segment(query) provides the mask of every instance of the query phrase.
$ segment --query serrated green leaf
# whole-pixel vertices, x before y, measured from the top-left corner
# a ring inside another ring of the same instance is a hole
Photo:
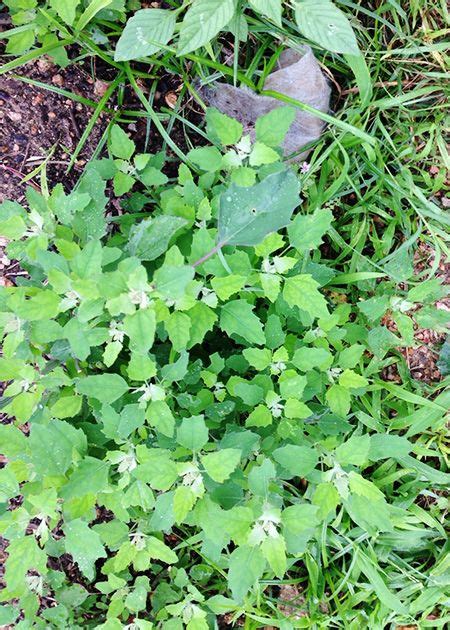
[[[88,579],[93,580],[95,575],[95,563],[97,559],[106,557],[106,553],[100,538],[99,534],[89,527],[88,524],[80,519],[77,519],[65,525],[63,529],[65,536],[64,541],[66,553],[69,553],[77,564],[80,570]]]
[[[327,317],[329,314],[326,301],[324,297],[318,289],[319,285],[309,274],[302,274],[292,277],[286,278],[283,292],[283,296],[290,307],[297,307],[305,311],[314,318],[319,317]]]
[[[130,160],[135,150],[135,144],[128,136],[124,130],[118,125],[113,125],[110,132],[110,149],[114,156],[124,160]]]
[[[261,551],[258,547],[252,547],[244,545],[235,549],[231,555],[229,562],[228,583],[232,593],[233,597],[237,602],[241,602],[248,592],[262,576],[266,563],[266,561]]]
[[[208,108],[206,112],[206,119],[208,136],[214,140],[218,140],[223,146],[234,145],[240,140],[243,130],[242,124],[236,120],[222,113],[217,108]]]
[[[206,471],[211,478],[218,483],[222,483],[229,477],[239,464],[241,457],[241,451],[237,449],[227,448],[211,454],[205,455],[200,459]]]
[[[277,107],[266,114],[258,118],[255,125],[256,139],[260,142],[269,147],[279,147],[281,146],[290,127],[294,121],[296,116],[296,111],[294,107],[286,106]]]
[[[244,300],[235,300],[227,303],[221,308],[220,323],[220,327],[229,335],[236,334],[242,337],[251,344],[264,345],[265,339],[261,322],[257,316],[253,312],[253,308],[249,303]]]
[[[289,471],[294,476],[298,476],[302,477],[306,476],[313,471],[318,461],[318,456],[316,451],[312,448],[304,446],[299,446],[290,444],[279,448],[274,451],[273,454],[274,459],[285,469]]]
[[[307,215],[298,214],[288,227],[288,231],[290,243],[294,247],[300,252],[305,252],[319,247],[323,242],[322,238],[328,231],[331,225],[333,218],[331,211],[327,209],[318,209],[313,214]]]

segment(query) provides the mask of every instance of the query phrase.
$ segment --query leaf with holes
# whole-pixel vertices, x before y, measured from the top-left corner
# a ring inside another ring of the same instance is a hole
[[[174,32],[176,21],[176,12],[172,10],[156,9],[144,9],[137,12],[129,19],[117,44],[115,52],[115,61],[126,61],[140,58],[154,54],[168,43],[172,37]]]
[[[350,23],[344,13],[328,0],[302,0],[295,3],[295,18],[298,26],[302,34],[325,49],[337,53],[342,53],[354,55],[359,55],[360,53],[354,32]]]
[[[178,49],[178,55],[183,55],[195,50],[206,44],[222,30],[230,21],[233,17],[236,6],[236,0],[195,0],[192,5],[188,10],[181,25]]]
[[[221,194],[219,216],[219,241],[222,245],[226,244],[239,245],[255,245],[261,242],[266,235],[287,225],[295,208],[298,204],[300,187],[298,179],[290,169],[267,176],[262,182],[250,187],[244,188],[233,184]]]

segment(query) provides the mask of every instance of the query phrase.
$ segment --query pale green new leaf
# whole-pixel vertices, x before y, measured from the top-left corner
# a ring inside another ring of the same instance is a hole
[[[211,478],[218,483],[222,483],[229,477],[239,464],[241,456],[241,451],[238,449],[229,448],[205,455],[200,459],[206,471]]]
[[[299,274],[299,275],[287,278],[283,290],[283,296],[290,307],[297,307],[307,312],[312,318],[321,317],[326,317],[329,315],[326,301],[324,297],[318,289],[319,285],[309,274]]]
[[[290,127],[294,121],[296,116],[296,108],[289,106],[280,106],[270,111],[266,114],[258,118],[255,125],[256,139],[260,142],[270,147],[277,147],[281,146]]]
[[[80,0],[50,0],[50,6],[56,11],[58,15],[64,22],[71,27],[75,19],[77,6],[80,4]]]
[[[128,161],[132,156],[135,150],[135,143],[131,140],[123,129],[118,125],[113,125],[110,132],[110,149],[114,156]]]
[[[286,554],[286,545],[282,536],[278,535],[279,536],[267,536],[261,544],[261,550],[263,554],[276,576],[281,579],[285,574],[287,565]]]

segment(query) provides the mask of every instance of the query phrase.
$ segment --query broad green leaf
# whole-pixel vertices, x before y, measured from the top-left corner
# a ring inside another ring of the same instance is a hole
[[[130,139],[126,133],[120,126],[116,124],[112,126],[110,133],[110,149],[114,156],[128,161],[132,156],[135,150],[135,143]]]
[[[208,431],[203,416],[194,416],[189,418],[184,418],[180,426],[177,430],[177,442],[186,448],[192,451],[198,451],[208,442]]]
[[[78,519],[66,524],[63,529],[65,535],[64,542],[66,552],[70,554],[75,562],[77,563],[80,570],[88,579],[93,580],[95,576],[95,563],[97,559],[106,557],[106,553],[99,534],[89,527],[87,522]]]
[[[150,261],[156,259],[166,251],[172,238],[176,233],[179,230],[187,224],[186,220],[178,216],[162,215],[145,219],[131,227],[128,245],[128,251],[130,255],[135,256],[142,260]]]
[[[239,464],[241,457],[241,450],[229,448],[205,455],[200,459],[206,471],[211,478],[218,483],[222,483],[229,477]]]
[[[303,372],[307,372],[314,368],[317,368],[323,371],[328,369],[333,364],[333,357],[327,349],[323,348],[309,347],[305,346],[296,350],[292,359],[293,365]]]
[[[186,517],[192,509],[197,501],[197,497],[191,488],[187,486],[181,485],[175,491],[173,503],[173,510],[176,522],[181,523]]]
[[[261,551],[258,547],[243,546],[237,547],[230,556],[229,562],[228,583],[234,599],[238,602],[242,602],[244,597],[262,576],[264,569],[266,565],[266,561]]]
[[[192,348],[193,346],[202,342],[207,332],[212,330],[217,319],[215,311],[202,302],[198,302],[188,313],[191,320],[189,348]]]
[[[230,21],[234,14],[236,6],[236,0],[195,0],[186,13],[181,26],[177,55],[183,55],[195,50],[206,44],[222,30]]]
[[[246,277],[240,275],[234,274],[230,274],[223,277],[214,277],[211,281],[211,285],[217,295],[221,300],[225,300],[229,299],[232,295],[238,292],[242,289],[246,282]]]
[[[245,423],[247,427],[251,426],[262,427],[268,426],[272,424],[273,418],[268,408],[263,405],[258,405],[249,415]]]
[[[156,428],[161,433],[169,437],[173,436],[175,424],[175,419],[171,410],[167,403],[161,400],[150,402],[146,412],[146,417],[150,425]]]
[[[272,353],[269,349],[265,348],[261,349],[253,348],[243,349],[243,355],[250,365],[259,371],[265,370],[272,362]]]
[[[298,179],[291,170],[285,170],[268,176],[261,182],[249,188],[240,187],[233,184],[221,194],[220,200],[219,223],[219,233],[218,237],[220,244],[249,245],[258,245],[268,233],[276,231],[288,224],[293,211],[299,202],[300,185]]]
[[[356,436],[354,435],[338,447],[335,452],[336,460],[343,466],[349,465],[362,466],[368,459],[370,444],[370,438],[368,434],[361,436]]]
[[[223,146],[234,145],[240,140],[243,130],[242,124],[236,120],[222,113],[217,108],[208,108],[206,112],[207,133],[210,138],[214,140],[218,140]]]
[[[351,398],[349,391],[345,388],[337,384],[333,384],[326,392],[326,399],[329,406],[332,411],[341,417],[346,417],[350,410]]]
[[[189,266],[176,266],[165,264],[157,270],[154,275],[154,279],[156,286],[156,290],[166,298],[172,300],[177,300],[183,296],[189,283],[193,279],[195,271],[193,267]]]
[[[152,559],[159,560],[168,564],[174,564],[178,562],[177,556],[175,552],[163,542],[159,539],[151,535],[147,540],[146,545],[146,550],[149,554]]]
[[[318,509],[317,517],[322,520],[327,518],[330,514],[334,514],[335,509],[340,502],[340,497],[334,485],[329,482],[324,482],[317,485],[312,498],[312,503],[319,508]]]
[[[183,350],[187,347],[190,337],[189,333],[191,324],[191,321],[188,315],[179,311],[172,312],[165,323],[165,327],[174,350],[178,352]]]
[[[319,285],[309,274],[301,274],[293,277],[286,278],[283,292],[283,296],[289,306],[293,307],[295,306],[307,312],[312,318],[321,317],[327,317],[329,314],[326,301],[324,297],[318,289]]]
[[[220,327],[229,335],[237,334],[242,337],[251,344],[264,345],[265,339],[261,322],[257,316],[253,312],[253,308],[249,303],[244,300],[235,300],[227,303],[221,308],[220,323]]]
[[[64,22],[70,26],[72,26],[75,19],[77,6],[80,4],[80,0],[50,0],[50,6],[56,11],[58,15]]]
[[[266,497],[269,492],[269,485],[276,475],[276,469],[271,459],[265,458],[260,466],[253,466],[248,475],[248,483],[250,491],[254,494],[258,496]]]
[[[289,106],[277,107],[266,114],[258,118],[255,125],[256,139],[260,142],[270,147],[280,147],[282,144],[286,135],[296,116],[296,108]]]
[[[278,153],[273,149],[267,145],[261,142],[255,142],[249,157],[249,164],[252,166],[260,166],[266,164],[270,164],[277,161],[280,157]]]
[[[120,418],[117,431],[119,437],[125,439],[129,437],[135,430],[143,425],[145,420],[145,410],[137,404],[129,404],[124,407],[120,414]]]
[[[368,383],[367,379],[364,377],[347,368],[343,372],[339,377],[339,385],[348,389],[356,389],[366,387]]]
[[[81,429],[76,429],[69,423],[58,420],[52,420],[46,425],[32,423],[29,439],[29,443],[36,472],[42,476],[49,475],[57,476],[65,473],[71,465],[76,452],[80,455],[84,454],[86,447],[86,438]]]
[[[11,541],[8,547],[8,556],[4,563],[5,568],[4,579],[6,583],[6,588],[2,593],[2,601],[24,596],[28,590],[26,582],[26,576],[28,571],[33,570],[38,571],[41,575],[45,575],[47,571],[46,565],[47,561],[47,556],[44,550],[40,548],[36,539],[33,535],[27,535]]]
[[[263,554],[276,576],[281,579],[285,574],[287,565],[286,554],[286,545],[282,536],[278,535],[279,536],[267,536],[263,541],[261,545],[261,550]]]
[[[178,472],[175,462],[171,460],[169,451],[162,449],[149,449],[142,445],[139,445],[136,450],[139,463],[137,469],[133,472],[133,476],[149,484],[153,489],[164,491],[169,489],[178,477]]]
[[[115,61],[127,61],[144,57],[149,56],[160,50],[169,42],[173,35],[175,28],[177,12],[173,10],[156,9],[155,8],[138,10],[128,21],[117,43],[114,57]]]
[[[220,169],[222,162],[222,155],[216,147],[208,146],[191,149],[187,155],[188,159],[190,160],[202,170],[209,172],[214,172]]]
[[[368,458],[372,461],[376,461],[391,458],[396,458],[408,455],[413,447],[412,443],[405,437],[393,434],[375,434],[370,437],[370,448]]]
[[[305,215],[299,213],[288,227],[289,240],[292,246],[302,253],[319,247],[323,243],[322,238],[328,231],[331,225],[333,218],[331,211],[327,209],[318,209],[313,214]]]
[[[82,497],[89,494],[95,494],[106,489],[108,485],[108,480],[109,466],[108,462],[100,460],[96,458],[88,456],[81,461],[69,478],[68,482],[64,485],[60,491],[61,496],[67,500]]]
[[[273,454],[274,459],[285,469],[294,476],[298,476],[302,477],[306,476],[313,471],[318,461],[318,456],[315,449],[305,446],[299,446],[291,444],[279,448],[274,451]]]
[[[325,49],[332,52],[359,55],[360,53],[354,32],[345,14],[339,9],[329,0],[295,0],[295,18],[298,26],[302,34]]]
[[[281,516],[284,527],[294,534],[302,534],[307,532],[316,526],[319,522],[317,514],[318,510],[317,506],[306,503],[301,504],[296,504],[288,507],[283,511]]]
[[[270,19],[274,22],[279,26],[281,26],[282,5],[281,0],[249,0],[250,6],[257,12],[262,14]]]
[[[124,318],[123,325],[123,329],[130,339],[129,343],[131,351],[144,354],[152,347],[154,340],[156,325],[156,320],[155,311],[151,308],[137,310],[134,314],[128,315]]]
[[[106,374],[92,375],[83,378],[77,379],[76,384],[77,391],[81,394],[94,398],[104,403],[112,403],[128,391],[128,385],[124,379],[118,374]]]
[[[15,309],[16,315],[22,319],[30,321],[35,321],[54,318],[58,313],[61,300],[59,296],[49,290],[38,289],[33,296],[17,305]]]
[[[17,480],[10,466],[0,469],[0,502],[7,503],[11,499],[16,496],[20,494],[20,488]]]

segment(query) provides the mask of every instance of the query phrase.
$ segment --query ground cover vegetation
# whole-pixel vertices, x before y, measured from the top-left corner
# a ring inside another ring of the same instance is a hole
[[[7,258],[22,272],[0,287],[2,411],[0,489],[3,568],[0,621],[5,627],[200,630],[211,628],[439,628],[448,625],[449,559],[445,527],[448,508],[448,412],[450,400],[448,200],[445,195],[448,161],[444,133],[447,12],[444,2],[354,2],[255,0],[203,0],[143,3],[132,0],[5,0],[5,62],[0,72],[29,87],[83,104],[92,112],[65,164],[70,174],[101,116],[108,120],[92,157],[78,180],[50,178],[54,148],[25,177],[26,197],[0,204],[0,230]],[[256,121],[254,137],[245,136],[241,123],[202,103],[201,87],[219,79],[261,91],[282,50],[311,44],[333,87],[332,112],[321,115],[327,126],[304,163],[286,162],[279,148],[301,104],[276,93],[281,106]],[[96,101],[58,84],[28,77],[27,69],[47,55],[58,71],[77,65],[103,82],[104,92]],[[179,87],[162,107],[157,95],[165,75],[177,78]],[[145,138],[133,136],[136,121],[145,123]]]

